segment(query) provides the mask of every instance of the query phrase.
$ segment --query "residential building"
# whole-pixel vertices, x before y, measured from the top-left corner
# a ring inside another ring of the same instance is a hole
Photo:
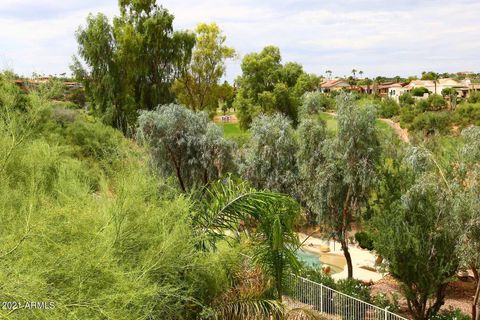
[[[347,89],[351,88],[351,84],[349,84],[346,80],[342,79],[336,79],[332,80],[329,80],[325,81],[320,84],[320,91],[324,93],[332,91],[338,91]]]

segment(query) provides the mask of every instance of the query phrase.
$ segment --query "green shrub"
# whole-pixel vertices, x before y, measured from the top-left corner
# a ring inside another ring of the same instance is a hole
[[[476,125],[480,125],[480,103],[475,104],[467,103],[461,103],[455,110],[455,119],[462,125],[466,126],[471,124]]]
[[[452,119],[451,114],[447,112],[425,112],[416,116],[411,125],[410,128],[414,130],[421,131],[427,134],[431,134],[437,132],[443,133],[447,133],[451,130]]]
[[[372,297],[372,304],[373,304],[383,309],[388,309],[388,311],[395,313],[397,313],[400,309],[398,298],[399,297],[395,294],[394,293],[390,299],[386,294],[382,293],[378,293]]]
[[[315,282],[320,283],[324,285],[333,289],[335,289],[336,285],[334,279],[330,276],[332,275],[327,274],[323,271],[321,267],[314,267],[307,265],[303,265],[299,273],[300,276]]]
[[[336,286],[337,290],[343,293],[351,296],[366,302],[371,302],[371,289],[361,281],[352,278],[342,279],[342,280],[338,281]]]
[[[412,106],[402,106],[400,109],[400,122],[401,126],[405,128],[409,128],[411,124],[419,112],[417,109]]]
[[[399,101],[401,106],[410,106],[415,104],[415,100],[413,97],[409,92],[406,92],[401,95],[400,94]]]
[[[371,292],[370,288],[361,282],[355,279],[341,279],[337,284],[337,290],[343,293],[361,300],[367,302],[371,302]],[[353,301],[345,301],[342,299],[336,301],[336,306],[337,312],[339,309],[343,316],[342,318],[347,320],[364,319],[366,310],[361,309],[359,310],[356,303]]]
[[[302,96],[303,102],[300,107],[300,111],[301,115],[305,116],[313,114],[317,114],[322,111],[335,109],[335,102],[333,98],[319,92],[307,92]]]
[[[430,106],[429,102],[425,99],[421,99],[417,101],[415,105],[416,110],[418,110],[420,112],[425,112],[429,110]]]
[[[459,309],[454,309],[451,307],[447,310],[442,311],[439,313],[431,317],[432,320],[470,320],[471,318],[469,315],[465,314]]]
[[[71,123],[66,130],[66,136],[68,141],[75,146],[79,157],[91,157],[99,160],[106,159],[113,159],[117,157],[121,154],[121,150],[123,143],[122,134],[117,130],[97,122],[92,123],[81,120]]]
[[[51,117],[52,119],[63,127],[74,122],[77,118],[78,114],[76,111],[66,108],[65,108],[58,107],[53,109],[51,113]]]
[[[471,92],[467,100],[467,102],[472,103],[480,103],[480,91],[474,91],[476,92]]]
[[[422,97],[427,93],[429,93],[429,90],[427,88],[423,87],[418,87],[411,90],[411,94],[414,96],[418,97]]]
[[[360,231],[355,234],[355,239],[360,247],[363,249],[372,250],[374,249],[373,242],[372,238],[371,238],[370,234],[364,231]]]
[[[390,118],[399,114],[400,108],[398,104],[394,99],[390,98],[384,98],[377,107],[379,115],[384,118]]]
[[[433,94],[428,97],[427,101],[429,105],[429,109],[427,110],[434,111],[440,110],[445,108],[447,104],[446,103],[445,99],[440,95],[437,94]]]

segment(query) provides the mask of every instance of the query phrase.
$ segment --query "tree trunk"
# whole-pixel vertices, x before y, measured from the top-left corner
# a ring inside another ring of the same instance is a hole
[[[476,290],[473,303],[472,306],[472,320],[480,320],[480,281],[478,280],[475,282],[477,283]]]
[[[176,174],[179,181],[179,182],[181,189],[185,194],[186,190],[183,179],[181,175],[180,169],[177,165],[176,167]]]
[[[277,267],[276,274],[276,288],[278,296],[278,301],[282,302],[283,284],[282,285],[283,271],[283,262],[281,257],[280,256],[279,266]]]
[[[343,235],[340,240],[343,252],[347,263],[348,273],[348,278],[352,278],[353,276],[353,268],[351,256],[348,249],[348,242],[345,235]]]

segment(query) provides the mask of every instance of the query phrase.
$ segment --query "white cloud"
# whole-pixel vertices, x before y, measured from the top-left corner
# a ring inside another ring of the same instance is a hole
[[[264,46],[270,44],[279,46],[285,61],[292,60],[302,63],[307,71],[321,74],[328,68],[340,76],[348,74],[352,68],[364,70],[366,76],[419,74],[422,70],[454,71],[467,70],[480,71],[480,43],[476,40],[480,24],[477,16],[480,11],[480,3],[476,1],[460,0],[455,2],[446,0],[398,1],[393,4],[378,0],[302,1],[252,1],[215,0],[193,1],[166,0],[161,3],[175,15],[175,28],[192,28],[199,22],[217,22],[223,29],[230,45],[234,46],[241,54],[260,50]],[[14,0],[1,0],[0,5],[0,65],[5,62],[19,73],[29,74],[33,71],[48,73],[66,72],[72,56],[76,51],[74,32],[78,26],[84,22],[88,12],[104,12],[111,17],[117,12],[116,1],[73,0],[65,1],[44,0],[40,1],[24,0],[22,6],[33,10],[11,10]],[[240,72],[240,60],[229,63],[227,78],[232,79]]]

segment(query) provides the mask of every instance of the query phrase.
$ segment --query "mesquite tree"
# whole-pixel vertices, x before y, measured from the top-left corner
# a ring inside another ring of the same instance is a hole
[[[158,107],[156,111],[145,111],[140,114],[137,132],[137,138],[148,145],[154,165],[163,176],[176,176],[181,190],[185,192],[206,184],[213,179],[217,179],[228,170],[232,163],[232,143],[226,140],[221,129],[209,121],[207,114],[203,113],[196,113],[180,105],[171,104]]]

